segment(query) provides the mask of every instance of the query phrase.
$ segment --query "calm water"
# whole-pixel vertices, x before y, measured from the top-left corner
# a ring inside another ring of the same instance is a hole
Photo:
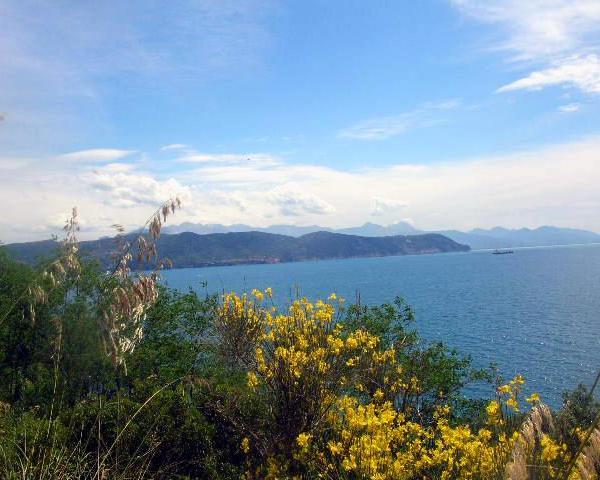
[[[172,287],[186,290],[190,287],[202,292],[241,291],[271,286],[278,297],[288,300],[298,291],[312,299],[325,297],[333,291],[352,301],[360,291],[361,302],[373,304],[388,302],[398,295],[404,297],[415,310],[417,328],[426,339],[440,340],[472,356],[475,364],[484,367],[495,361],[506,378],[520,372],[526,376],[528,388],[538,390],[549,404],[559,405],[562,390],[572,388],[580,382],[591,384],[600,364],[600,246],[575,246],[567,247],[519,249],[512,255],[494,255],[484,252],[339,260],[268,265],[258,265],[172,270],[164,273],[165,283]],[[491,386],[472,387],[469,394],[490,395]]]

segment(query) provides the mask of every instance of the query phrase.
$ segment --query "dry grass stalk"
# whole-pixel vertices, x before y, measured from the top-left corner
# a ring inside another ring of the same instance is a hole
[[[519,430],[519,437],[515,443],[509,461],[506,466],[505,471],[505,478],[508,480],[526,480],[530,479],[530,467],[536,467],[534,459],[534,455],[539,446],[544,434],[554,432],[555,428],[552,413],[548,406],[540,403],[534,406]]]
[[[576,472],[581,480],[597,480],[600,476],[600,429],[596,428],[589,438],[587,446],[585,447],[577,460],[577,468]]]
[[[160,236],[161,230],[168,217],[181,207],[181,201],[176,198],[170,200],[157,209],[144,225],[134,242],[126,240],[123,228],[118,226],[118,252],[115,256],[115,266],[106,282],[107,287],[104,292],[106,300],[102,315],[105,346],[115,366],[123,365],[126,373],[124,358],[127,353],[131,353],[142,338],[142,325],[146,312],[158,299],[158,271],[172,264],[168,259],[163,260],[159,259],[156,243]],[[134,258],[139,262],[148,262],[155,260],[154,270],[149,274],[132,275],[131,264]]]

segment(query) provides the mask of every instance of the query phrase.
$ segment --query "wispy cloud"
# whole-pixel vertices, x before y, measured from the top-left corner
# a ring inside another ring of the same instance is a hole
[[[543,57],[547,58],[570,51],[585,49],[598,41],[598,33],[597,22],[600,21],[600,4],[595,0],[530,0],[526,1],[516,0],[450,0],[453,4],[466,14],[480,21],[498,25],[501,30],[501,37],[489,47],[514,54],[513,60],[538,60]]]
[[[581,107],[581,105],[577,103],[572,103],[564,105],[563,105],[558,108],[559,111],[563,113],[574,113],[579,111]]]
[[[72,162],[112,162],[119,159],[130,156],[138,152],[134,150],[124,150],[118,149],[105,148],[101,149],[91,149],[72,152],[64,154],[58,156],[57,159]]]
[[[459,106],[460,101],[455,99],[443,102],[435,103],[427,103],[420,106],[413,110],[395,115],[373,118],[358,123],[342,130],[338,133],[338,137],[361,140],[383,140],[403,134],[408,131],[413,129],[426,127],[435,125],[445,120],[442,112],[450,110]]]
[[[182,163],[201,164],[208,163],[245,164],[249,164],[267,166],[273,166],[281,163],[279,156],[269,153],[203,153],[190,150],[184,155],[178,158],[177,161]]]
[[[477,0],[451,0],[454,5],[471,17],[486,23],[497,25],[500,30],[500,38],[489,47],[496,50],[506,52],[510,60],[520,62],[532,72],[500,88],[501,92],[524,89],[533,90],[555,85],[563,85],[573,87],[587,93],[600,93],[600,72],[598,57],[600,46],[600,31],[598,27],[600,20],[600,3],[596,0],[490,0],[485,2]]]
[[[584,92],[598,94],[600,93],[600,57],[594,54],[591,54],[584,57],[571,57],[554,62],[552,67],[541,70],[535,71],[524,77],[498,89],[498,92],[506,92],[516,90],[538,90],[548,86],[563,85],[576,87]]]
[[[172,144],[166,145],[160,148],[161,151],[180,150],[182,150],[190,148],[189,145],[177,143]]]

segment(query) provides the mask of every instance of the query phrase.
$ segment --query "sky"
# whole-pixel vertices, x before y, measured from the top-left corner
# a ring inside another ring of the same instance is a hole
[[[0,6],[0,201],[5,207],[0,218],[0,242],[42,240],[59,231],[73,206],[79,208],[83,239],[110,234],[114,223],[129,229],[141,225],[162,202],[178,195],[184,205],[171,222],[314,225],[344,227],[370,222],[388,224],[404,220],[424,230],[554,225],[600,231],[600,0],[429,0],[409,1],[255,0],[119,1],[3,0]]]

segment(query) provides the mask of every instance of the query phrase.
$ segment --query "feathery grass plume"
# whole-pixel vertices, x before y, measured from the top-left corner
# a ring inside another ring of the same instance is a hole
[[[597,480],[600,476],[600,429],[596,428],[592,433],[589,439],[586,447],[585,447],[577,460],[577,467],[576,472],[581,480]]]
[[[102,321],[103,343],[115,366],[123,366],[126,374],[127,370],[124,359],[126,353],[131,353],[142,338],[142,323],[147,310],[155,303],[158,297],[157,283],[159,270],[172,265],[169,259],[159,259],[156,244],[161,234],[161,229],[168,217],[181,207],[180,198],[174,198],[161,205],[143,225],[134,241],[130,241],[125,237],[123,227],[116,226],[119,234],[117,238],[117,250],[115,265],[105,282],[102,312]],[[138,263],[154,261],[154,268],[150,274],[140,274],[133,276],[131,265],[134,257]]]
[[[554,422],[551,410],[547,405],[540,403],[534,405],[527,417],[523,422],[519,431],[519,436],[514,445],[509,461],[506,466],[505,473],[506,480],[525,480],[531,478],[531,469],[535,469],[537,472],[534,478],[538,478],[540,468],[544,469],[550,467],[547,465],[543,465],[541,457],[543,448],[541,445],[549,439],[548,435],[555,432]]]

